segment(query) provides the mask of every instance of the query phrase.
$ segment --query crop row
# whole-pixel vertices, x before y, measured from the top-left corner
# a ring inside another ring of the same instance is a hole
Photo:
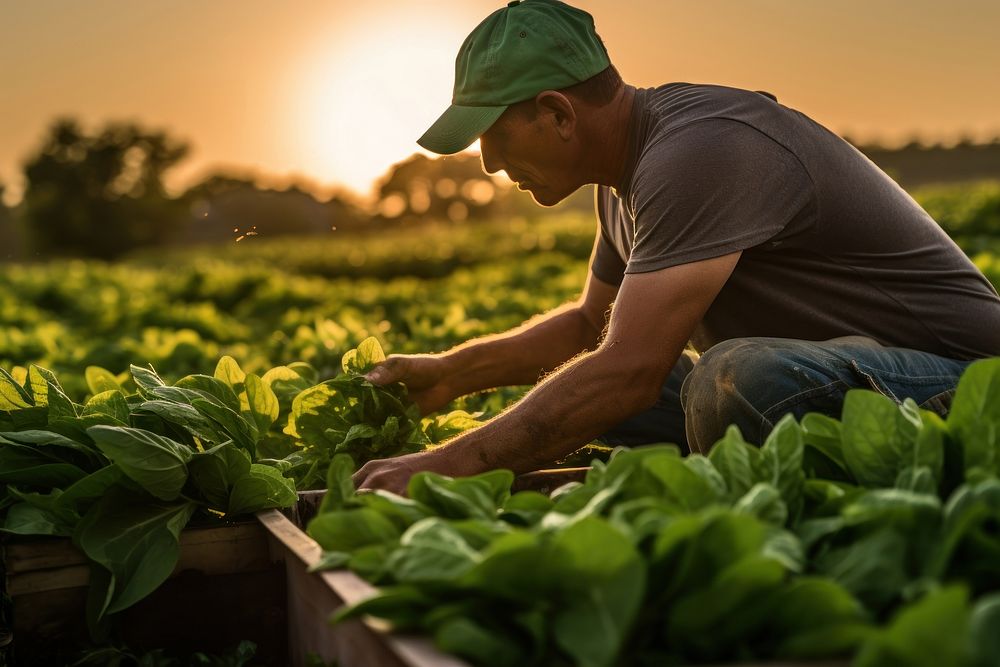
[[[326,550],[323,566],[349,568],[380,586],[379,594],[339,613],[338,620],[369,614],[389,620],[395,628],[431,634],[439,647],[490,667],[718,664],[741,661],[854,659],[854,666],[981,667],[1000,664],[1000,410],[1000,357],[972,363],[962,377],[947,422],[908,399],[901,404],[871,390],[848,391],[840,421],[814,412],[798,422],[788,414],[762,445],[746,443],[734,425],[708,454],[682,457],[673,445],[616,450],[607,464],[595,460],[584,482],[565,485],[548,497],[528,490],[511,494],[512,475],[503,469],[457,480],[425,471],[410,479],[407,498],[386,494],[356,494],[351,482],[352,462],[346,456],[333,458],[322,509],[307,530]]]

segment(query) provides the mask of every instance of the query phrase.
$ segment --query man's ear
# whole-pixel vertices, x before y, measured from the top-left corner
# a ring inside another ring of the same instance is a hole
[[[569,140],[574,134],[577,122],[577,114],[570,99],[558,91],[548,90],[538,94],[535,99],[537,117],[552,123],[554,128],[562,139]]]

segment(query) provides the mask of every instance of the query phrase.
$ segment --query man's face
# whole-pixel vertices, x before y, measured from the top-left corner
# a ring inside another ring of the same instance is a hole
[[[552,206],[568,196],[582,185],[573,171],[578,162],[573,155],[573,144],[561,138],[553,126],[551,116],[545,111],[533,117],[530,111],[526,111],[523,104],[511,106],[480,138],[481,157],[484,170],[491,174],[502,170],[522,190],[530,191],[536,202],[543,206]]]

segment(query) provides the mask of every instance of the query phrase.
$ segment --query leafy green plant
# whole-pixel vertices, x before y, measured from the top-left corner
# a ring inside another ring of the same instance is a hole
[[[203,523],[294,503],[297,498],[293,482],[270,465],[252,462],[260,433],[277,415],[277,397],[261,379],[242,375],[233,359],[223,358],[214,376],[188,376],[169,387],[150,369],[133,367],[131,380],[137,390],[127,394],[110,374],[94,371],[87,374],[95,389],[93,397],[81,406],[68,398],[53,373],[32,365],[23,385],[8,374],[0,374],[1,420],[5,429],[0,435],[0,506],[4,511],[2,530],[11,534],[68,536],[93,562],[88,610],[92,632],[100,636],[106,618],[137,603],[167,578],[177,562],[179,533],[196,514]]]
[[[322,482],[332,456],[341,453],[350,455],[359,466],[368,460],[389,457],[422,450],[431,442],[426,433],[417,407],[406,399],[406,389],[400,384],[383,387],[368,382],[363,376],[386,357],[376,338],[370,337],[344,355],[342,362],[342,374],[303,391],[295,397],[284,433],[294,438],[302,450],[294,455],[297,471],[308,465],[301,475],[301,486],[309,488]],[[464,428],[475,424],[469,415],[456,415]],[[437,420],[428,420],[427,424],[439,433],[444,429]]]
[[[1000,358],[974,362],[963,375],[947,422],[907,401],[897,405],[870,390],[849,391],[840,421],[812,413],[798,423],[789,415],[779,422],[761,448],[746,443],[734,427],[704,456],[681,457],[671,445],[616,450],[608,462],[595,461],[583,482],[565,485],[548,497],[532,492],[510,493],[513,475],[501,470],[458,480],[426,472],[411,478],[406,499],[384,492],[356,494],[351,483],[352,462],[337,455],[329,469],[327,496],[307,531],[326,551],[320,567],[348,567],[382,587],[376,596],[338,613],[336,621],[368,614],[386,619],[399,629],[428,632],[440,647],[482,665],[540,665],[693,664],[745,660],[808,660],[855,656],[859,665],[988,665],[1000,661],[1000,606],[996,592],[1000,587],[1000,480],[996,463],[1000,454]]]
[[[87,370],[93,396],[82,406],[69,398],[52,372],[30,365],[23,382],[0,370],[0,507],[3,531],[15,534],[69,537],[93,562],[87,620],[95,637],[104,634],[108,617],[128,608],[156,589],[171,573],[178,559],[180,532],[192,521],[209,524],[274,507],[289,507],[297,501],[296,489],[322,485],[332,455],[346,451],[360,461],[420,450],[436,438],[448,436],[479,423],[464,411],[424,420],[406,400],[403,385],[381,388],[365,381],[362,375],[385,356],[376,339],[369,338],[343,356],[341,376],[318,384],[316,371],[302,362],[272,369],[260,376],[245,372],[231,356],[219,359],[213,375],[191,374],[169,385],[153,369],[132,366],[129,378],[119,378],[97,367]]]

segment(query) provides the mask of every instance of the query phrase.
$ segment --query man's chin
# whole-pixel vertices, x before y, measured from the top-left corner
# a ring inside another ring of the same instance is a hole
[[[534,201],[539,205],[543,207],[550,207],[556,205],[568,196],[550,192],[549,190],[540,188],[532,187],[529,190]]]

